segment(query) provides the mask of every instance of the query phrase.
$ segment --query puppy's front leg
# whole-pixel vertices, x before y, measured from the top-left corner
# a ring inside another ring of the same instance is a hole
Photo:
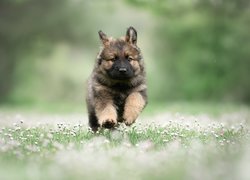
[[[103,100],[99,99],[98,99],[96,103],[95,109],[97,118],[100,125],[101,126],[106,128],[110,128],[114,127],[117,123],[117,115],[116,108],[114,106],[112,101],[111,100],[104,102]]]
[[[145,106],[146,104],[146,96],[142,93],[144,92],[132,92],[127,98],[125,104],[123,118],[126,125],[132,125],[130,124],[134,123],[138,116],[141,112]]]

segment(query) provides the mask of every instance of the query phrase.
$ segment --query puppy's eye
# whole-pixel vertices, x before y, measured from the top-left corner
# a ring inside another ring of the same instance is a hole
[[[118,60],[117,59],[116,55],[115,57],[112,57],[107,60],[112,61]]]
[[[129,60],[127,61],[130,61],[134,60],[134,58],[130,56],[129,55],[127,59]]]
[[[131,56],[127,55],[125,57],[129,62],[135,59]]]

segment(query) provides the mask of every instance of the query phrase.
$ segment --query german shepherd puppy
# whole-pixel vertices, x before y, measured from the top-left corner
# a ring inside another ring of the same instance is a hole
[[[88,110],[89,124],[93,131],[97,131],[99,127],[112,128],[116,126],[118,122],[123,122],[127,125],[133,124],[147,103],[147,89],[145,77],[144,61],[140,50],[137,46],[137,32],[133,27],[129,27],[124,38],[114,39],[108,36],[101,31],[99,31],[99,36],[102,43],[102,46],[97,56],[94,69],[88,81],[88,92],[86,100]]]

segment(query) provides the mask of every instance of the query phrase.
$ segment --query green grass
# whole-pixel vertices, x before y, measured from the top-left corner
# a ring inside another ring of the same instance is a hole
[[[238,111],[249,111],[250,109],[249,105],[245,104],[228,103],[222,102],[200,101],[188,102],[184,101],[174,102],[160,102],[153,100],[148,102],[149,103],[143,111],[143,116],[151,116],[162,112],[166,112],[186,114],[191,114],[195,115],[200,114],[207,114],[211,115],[216,116],[226,113]],[[12,101],[4,104],[0,104],[0,111],[9,113],[16,112],[21,111],[19,112],[34,113],[40,113],[51,114],[58,113],[62,114],[77,113],[86,113],[87,108],[85,106],[85,102],[83,97],[82,103],[76,102],[57,102],[59,101],[53,102],[34,102]]]
[[[81,115],[85,113],[84,108],[78,104],[74,105],[61,103],[59,107],[53,103],[48,106],[46,104],[4,105],[0,106],[0,123],[4,124],[0,129],[0,179],[47,179],[129,179],[174,179],[249,179],[250,175],[248,168],[250,164],[249,157],[250,138],[249,123],[249,106],[243,105],[212,103],[201,103],[197,102],[189,103],[181,102],[165,104],[150,102],[139,119],[132,127],[126,127],[123,123],[113,131],[103,129],[95,133],[89,130]],[[53,124],[53,118],[67,123]],[[36,125],[35,121],[41,121],[42,125]],[[16,122],[12,125],[6,121]]]
[[[245,104],[230,103],[222,102],[202,101],[197,101],[189,102],[185,101],[165,102],[158,102],[154,101],[149,103],[145,110],[145,114],[147,115],[156,114],[160,112],[164,112],[165,111],[174,113],[189,114],[197,115],[198,114],[207,114],[211,115],[216,116],[226,113],[238,111],[249,111],[250,109],[249,105]]]
[[[56,125],[56,127],[48,125],[44,126],[25,127],[22,122],[9,127],[3,127],[0,131],[0,179],[128,179],[167,179],[191,179],[204,177],[204,179],[220,179],[222,174],[224,179],[235,177],[241,178],[241,174],[238,173],[237,168],[242,168],[241,164],[248,163],[244,158],[247,154],[246,149],[249,144],[249,130],[241,124],[237,124],[233,127],[229,127],[218,124],[204,128],[197,128],[198,124],[197,122],[190,126],[172,122],[161,126],[154,123],[148,124],[136,124],[131,127],[125,127],[122,123],[119,127],[112,131],[104,129],[94,133],[85,126],[80,124],[73,125],[69,125],[61,123]],[[237,167],[233,171],[231,167]],[[216,166],[217,170],[213,171]]]
[[[9,102],[4,104],[0,104],[0,112],[6,112],[10,113],[19,111],[29,113],[42,113],[51,114],[58,113],[62,114],[75,113],[85,113],[86,111],[85,103],[84,98],[82,102],[83,103],[75,102],[77,103],[67,102],[22,102],[24,101],[19,102],[15,101],[13,102]]]

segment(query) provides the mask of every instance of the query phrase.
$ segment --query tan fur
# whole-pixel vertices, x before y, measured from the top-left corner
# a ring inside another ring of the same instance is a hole
[[[132,125],[130,124],[134,123],[138,116],[140,114],[146,103],[141,94],[137,92],[133,92],[127,97],[124,109],[124,113],[123,117],[126,125]]]
[[[135,71],[135,73],[136,75],[140,73],[140,66],[138,61],[137,60],[133,60],[129,63],[134,67]]]
[[[104,60],[106,61],[102,61],[103,66],[102,67],[106,70],[110,69],[112,67],[113,63],[113,62],[109,60]]]
[[[104,107],[102,107],[97,105],[95,111],[96,111],[96,115],[98,119],[98,122],[101,126],[106,123],[117,124],[117,115],[115,107],[111,104],[108,104]]]

